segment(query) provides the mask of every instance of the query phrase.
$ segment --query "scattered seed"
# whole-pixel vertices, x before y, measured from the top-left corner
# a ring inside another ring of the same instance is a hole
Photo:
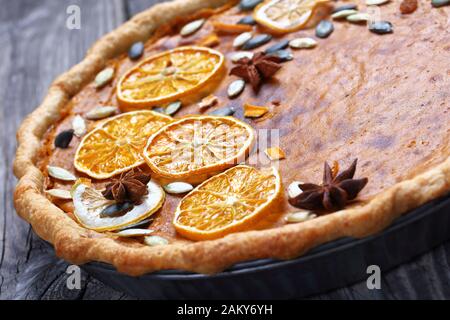
[[[210,94],[201,100],[198,104],[198,108],[202,111],[207,109],[217,104],[219,100],[218,99],[216,95]]]
[[[386,21],[377,21],[371,24],[370,23],[369,30],[372,32],[378,34],[385,34],[392,33],[393,31],[393,26],[390,22]]]
[[[107,217],[113,217],[122,216],[133,208],[133,204],[130,202],[124,202],[122,203],[115,203],[108,206],[103,209],[100,213],[100,217],[104,218]]]
[[[249,15],[249,16],[244,17],[238,21],[238,24],[253,25],[257,24],[256,23],[255,18],[254,20],[253,16]]]
[[[126,230],[138,227],[142,227],[149,224],[153,219],[154,218],[147,218],[131,225],[126,226],[120,229],[121,230]]]
[[[51,189],[44,191],[48,194],[53,197],[67,200],[72,199],[72,197],[70,191],[62,189]]]
[[[358,11],[353,9],[349,9],[345,10],[342,10],[335,13],[331,15],[332,19],[338,20],[339,19],[343,19],[350,15],[358,13]]]
[[[285,159],[285,155],[282,149],[278,147],[270,147],[272,148],[267,148],[265,151],[266,154],[270,160],[280,160]]]
[[[264,0],[241,0],[240,5],[239,3],[239,8],[244,11],[252,10],[253,9]]]
[[[346,20],[353,23],[357,23],[366,22],[370,19],[370,15],[367,13],[357,13],[346,17]]]
[[[144,43],[142,42],[135,42],[130,48],[128,52],[128,55],[131,60],[136,60],[140,58],[143,54],[144,50]]]
[[[114,234],[117,236],[122,237],[132,237],[147,236],[154,232],[154,230],[146,229],[127,229],[125,230],[120,231]]]
[[[332,12],[333,13],[334,13],[345,10],[357,10],[357,5],[352,3],[348,4],[347,4],[334,8]]]
[[[400,7],[399,7],[402,14],[410,14],[417,10],[418,4],[418,0],[403,0],[400,5]]]
[[[61,180],[66,181],[75,181],[76,179],[76,177],[71,173],[65,169],[56,166],[52,166],[48,165],[47,167],[48,173],[51,177]]]
[[[387,3],[391,0],[366,0],[366,4],[367,6],[374,5],[382,5]]]
[[[179,194],[186,193],[192,190],[193,188],[193,186],[191,184],[183,182],[173,182],[163,186],[164,190],[168,193],[175,194]]]
[[[95,108],[87,113],[86,114],[86,118],[90,120],[97,120],[105,118],[110,116],[116,113],[118,110],[116,107],[112,106],[101,106]]]
[[[450,4],[450,0],[432,0],[431,2],[432,6],[438,8],[436,7],[440,7],[445,6]]]
[[[166,245],[170,242],[168,240],[162,237],[158,236],[146,236],[144,239],[144,243],[149,246],[157,246],[162,245]]]
[[[242,46],[252,38],[252,33],[250,32],[244,32],[236,37],[233,42],[233,47],[240,47]]]
[[[229,87],[228,85],[227,93],[229,98],[234,98],[240,95],[244,89],[245,87],[245,81],[241,79],[239,79],[230,83]]]
[[[322,38],[327,38],[334,30],[334,28],[333,23],[327,20],[321,20],[317,26],[315,32],[317,37]]]
[[[289,45],[289,40],[283,40],[273,45],[266,49],[265,48],[265,53],[268,54],[284,49]]]
[[[258,34],[243,44],[242,48],[245,50],[248,50],[256,48],[265,44],[269,42],[272,38],[272,36],[268,34]]]
[[[187,36],[192,34],[198,31],[203,25],[205,21],[205,19],[200,19],[191,22],[187,24],[181,29],[180,34],[182,36]]]
[[[296,212],[287,214],[285,217],[285,221],[288,223],[294,223],[303,222],[314,218],[318,216],[317,215],[309,211],[299,211],[301,212]]]
[[[181,101],[174,101],[176,102],[169,103],[164,110],[164,113],[168,115],[172,115],[176,113],[180,108],[182,105]]]
[[[114,68],[110,67],[107,67],[98,73],[95,78],[95,84],[96,88],[100,88],[104,86],[110,82],[113,78],[114,74]]]
[[[72,123],[72,127],[76,136],[81,137],[87,132],[85,120],[79,115],[77,115],[73,118]]]
[[[289,46],[294,49],[312,48],[316,46],[317,45],[317,41],[312,38],[305,37],[303,38],[298,38],[294,39],[289,42]]]
[[[289,198],[294,198],[303,192],[298,185],[304,183],[300,181],[293,181],[288,187],[288,194]]]
[[[231,57],[231,61],[235,63],[241,59],[245,58],[252,59],[252,58],[254,54],[252,52],[244,51],[234,53]]]
[[[234,114],[236,110],[230,107],[222,107],[224,108],[217,109],[213,111],[208,113],[209,115],[218,116],[230,116]]]
[[[61,132],[55,137],[54,143],[55,147],[64,149],[68,147],[72,139],[74,134],[74,130],[73,129],[69,129]]]
[[[279,50],[270,54],[271,56],[275,56],[279,58],[281,61],[282,62],[290,61],[294,58],[292,54],[289,50]]]

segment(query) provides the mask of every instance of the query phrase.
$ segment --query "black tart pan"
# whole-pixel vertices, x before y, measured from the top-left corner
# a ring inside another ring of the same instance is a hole
[[[119,273],[110,265],[98,262],[87,263],[81,267],[94,277],[112,287],[137,298],[152,299],[288,299],[299,298],[352,284],[368,278],[367,267],[371,265],[378,265],[383,273],[427,251],[450,238],[450,194],[420,207],[397,219],[390,227],[375,235],[361,239],[344,238],[316,247],[307,254],[295,259],[285,261],[266,259],[240,263],[220,273],[213,275],[198,274],[174,270],[162,271],[134,277]]]

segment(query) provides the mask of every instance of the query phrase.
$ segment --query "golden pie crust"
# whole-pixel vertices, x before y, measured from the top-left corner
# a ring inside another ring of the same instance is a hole
[[[343,237],[364,237],[380,231],[404,213],[445,194],[450,190],[450,158],[447,153],[443,160],[383,190],[363,203],[341,211],[301,223],[274,228],[236,233],[217,240],[183,243],[176,242],[165,246],[151,247],[120,241],[83,228],[46,197],[43,192],[45,176],[36,165],[44,136],[49,127],[58,122],[67,103],[106,66],[107,61],[128,50],[132,43],[148,39],[156,29],[177,17],[190,15],[203,8],[223,6],[228,0],[178,0],[174,2],[159,4],[137,15],[119,28],[100,39],[89,51],[83,61],[55,80],[41,105],[25,119],[17,134],[18,147],[13,171],[19,180],[14,195],[14,202],[18,214],[30,223],[37,234],[54,245],[57,255],[75,264],[80,264],[92,261],[102,261],[113,265],[121,272],[134,275],[165,269],[177,269],[205,273],[214,273],[240,261],[267,258],[287,259],[299,256],[315,246]],[[449,146],[443,146],[445,153]]]

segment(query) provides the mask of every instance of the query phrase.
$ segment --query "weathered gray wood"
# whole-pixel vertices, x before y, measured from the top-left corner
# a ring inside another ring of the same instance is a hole
[[[0,132],[0,193],[1,197],[0,228],[0,299],[131,299],[133,298],[112,289],[82,272],[81,290],[69,290],[65,284],[68,276],[65,272],[68,264],[54,256],[53,252],[35,235],[27,223],[23,221],[15,214],[12,202],[12,193],[15,183],[11,168],[15,150],[15,132],[22,119],[39,104],[46,92],[48,86],[55,77],[82,59],[86,51],[95,40],[103,34],[111,30],[129,17],[160,1],[154,0],[68,0],[64,1],[42,0],[21,0],[17,1],[4,1],[0,13]],[[449,242],[418,258],[383,275],[381,290],[368,290],[365,282],[312,297],[317,299],[450,299],[450,274],[449,270],[450,250]],[[67,5],[80,5],[82,21],[81,30],[68,30],[65,26]]]

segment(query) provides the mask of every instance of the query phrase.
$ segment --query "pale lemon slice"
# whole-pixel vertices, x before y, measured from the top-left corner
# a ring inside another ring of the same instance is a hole
[[[108,217],[102,217],[101,212],[110,205],[114,204],[114,200],[109,200],[104,198],[101,192],[83,183],[78,183],[72,191],[72,195],[74,206],[74,215],[82,226],[86,228],[98,231],[111,231],[119,229],[138,222],[150,216],[158,210],[162,205],[165,198],[165,194],[162,188],[156,182],[151,181],[147,184],[148,194],[142,198],[144,199],[140,205],[136,205],[129,211],[122,216]]]

